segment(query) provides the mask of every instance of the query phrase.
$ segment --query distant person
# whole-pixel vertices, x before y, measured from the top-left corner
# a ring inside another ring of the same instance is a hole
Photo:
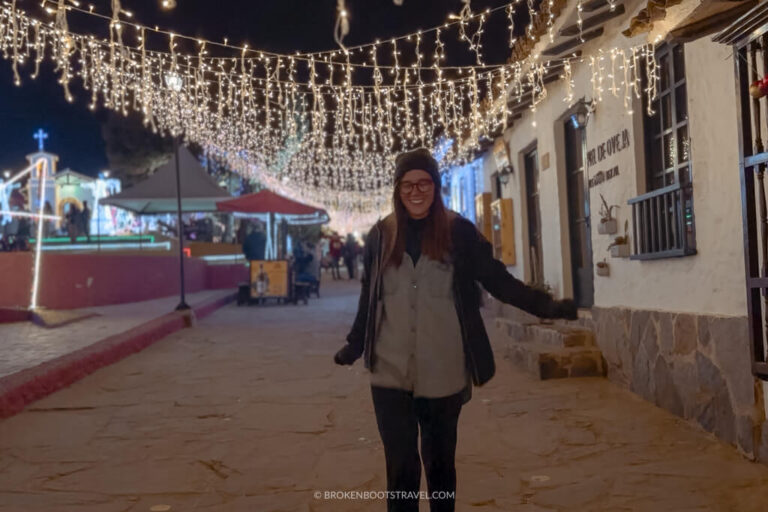
[[[31,218],[23,217],[19,219],[18,230],[15,237],[12,250],[25,251],[29,250],[29,238],[31,235]]]
[[[250,222],[243,218],[240,223],[235,236],[235,243],[242,245],[244,243],[247,236],[250,232]]]
[[[265,260],[266,242],[266,235],[264,232],[262,223],[259,223],[252,227],[250,233],[245,238],[243,245],[243,252],[247,260]]]
[[[83,208],[81,212],[80,211],[79,224],[80,226],[79,231],[86,236],[88,243],[90,243],[90,231],[91,211],[88,205],[88,201],[83,201]]]
[[[293,249],[294,267],[298,275],[306,272],[313,257],[312,253],[307,253],[304,246],[302,242],[297,242]]]
[[[355,271],[359,249],[357,242],[352,234],[348,234],[347,238],[342,251],[345,265],[348,270],[349,279],[354,279]]]
[[[21,217],[15,216],[11,216],[11,220],[7,223],[3,225],[3,233],[5,238],[10,238],[15,236],[18,230],[19,218]],[[18,212],[20,209],[16,206],[12,206],[11,209],[12,212]]]
[[[341,279],[339,264],[342,255],[343,245],[342,241],[338,234],[334,234],[331,239],[329,245],[330,262],[333,279],[336,280]]]
[[[49,237],[54,233],[55,229],[55,221],[51,219],[44,219],[44,237]],[[43,214],[46,216],[53,216],[54,214],[53,209],[49,201],[46,201],[43,210]]]
[[[72,244],[76,243],[79,232],[80,222],[80,211],[76,204],[70,204],[70,207],[66,217],[67,229],[68,235]]]
[[[19,228],[19,221],[20,217],[16,216],[12,216],[10,221],[2,226],[3,240],[2,246],[3,250],[8,251],[12,250],[14,245],[17,232]],[[11,211],[16,212],[20,210],[16,205],[11,206]]]
[[[321,248],[319,244],[307,243],[305,248],[308,253],[312,254],[313,258],[310,263],[308,267],[307,272],[314,277],[315,280],[319,283],[321,276],[321,265],[322,253]]]

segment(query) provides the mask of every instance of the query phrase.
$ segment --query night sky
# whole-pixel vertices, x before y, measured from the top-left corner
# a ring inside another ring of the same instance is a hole
[[[232,44],[243,44],[276,52],[317,51],[338,48],[333,40],[336,0],[177,0],[178,7],[171,11],[160,10],[160,0],[122,0],[123,7],[134,12],[136,21],[145,25],[156,25],[187,35],[220,41],[227,36]],[[25,162],[25,155],[37,150],[37,141],[31,137],[38,127],[50,133],[45,148],[60,156],[60,168],[68,167],[91,176],[108,166],[100,126],[106,118],[105,112],[91,112],[86,108],[87,100],[85,93],[75,85],[71,89],[77,100],[71,104],[65,102],[62,90],[49,66],[43,68],[40,77],[33,81],[29,77],[32,68],[21,67],[22,87],[15,87],[9,61],[0,59],[0,169],[20,170]],[[449,13],[457,13],[463,4],[460,0],[404,0],[403,6],[395,6],[391,0],[346,0],[351,19],[350,33],[343,42],[351,46],[400,35],[443,23]],[[484,37],[487,63],[502,63],[508,54],[505,14],[501,11],[493,16]],[[75,32],[102,33],[107,22],[89,17],[81,20],[70,14],[70,29]],[[454,65],[472,64],[471,55],[462,48],[447,44],[448,63]],[[17,0],[17,5],[44,20],[39,0]],[[474,11],[506,4],[504,0],[473,0],[471,5]],[[98,12],[109,13],[109,0],[90,0]],[[519,19],[519,27],[528,20]]]

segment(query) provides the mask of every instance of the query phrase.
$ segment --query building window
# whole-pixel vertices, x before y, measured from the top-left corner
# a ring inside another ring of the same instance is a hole
[[[646,155],[646,181],[647,193],[631,200],[634,228],[633,259],[651,259],[695,254],[695,230],[693,210],[693,192],[685,70],[684,48],[682,44],[662,44],[656,50],[656,60],[658,68],[657,97],[651,104],[652,115],[648,114],[647,96],[643,97],[644,132]]]
[[[686,85],[685,81],[683,45],[664,45],[658,49],[656,56],[658,67],[658,94],[651,106],[654,113],[649,116],[647,112],[647,104],[644,105],[646,146],[648,159],[647,168],[647,191],[653,191],[676,183],[685,184],[690,183],[691,179]],[[648,99],[644,95],[644,103]]]

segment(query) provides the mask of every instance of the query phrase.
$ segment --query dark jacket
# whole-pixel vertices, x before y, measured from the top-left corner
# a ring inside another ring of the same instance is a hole
[[[452,254],[454,270],[453,295],[461,328],[466,363],[474,384],[480,386],[489,381],[495,373],[494,357],[480,311],[481,293],[477,283],[481,284],[489,293],[502,302],[510,304],[542,318],[554,318],[574,315],[573,306],[553,299],[551,295],[527,286],[506,271],[506,265],[494,258],[491,244],[485,239],[471,222],[452,212],[453,218],[452,223]],[[376,323],[382,290],[382,274],[381,269],[385,245],[393,244],[396,225],[394,215],[390,215],[372,228],[368,236],[364,254],[364,271],[357,315],[346,341],[355,355],[364,355],[365,367],[371,369],[375,363],[373,345],[376,338]]]
[[[243,243],[243,251],[247,260],[264,260],[266,247],[266,234],[260,231],[253,231],[248,235]]]

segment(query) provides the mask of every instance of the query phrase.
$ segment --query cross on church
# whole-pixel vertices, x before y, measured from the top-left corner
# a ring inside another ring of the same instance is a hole
[[[44,151],[44,140],[48,138],[48,134],[41,129],[37,129],[39,130],[34,134],[33,138],[34,138],[38,140],[39,147],[39,151]]]

